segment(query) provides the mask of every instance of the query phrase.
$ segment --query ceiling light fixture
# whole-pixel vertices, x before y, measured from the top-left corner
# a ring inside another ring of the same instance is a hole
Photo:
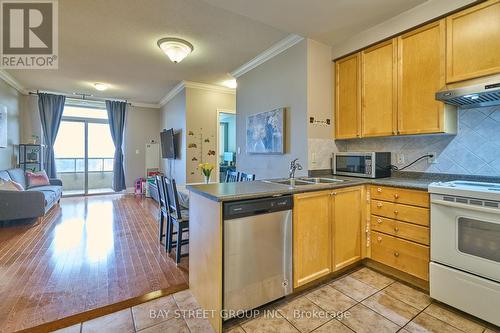
[[[164,38],[160,39],[157,43],[160,48],[169,58],[172,62],[177,63],[181,62],[185,57],[191,53],[194,49],[193,45],[185,40],[177,38],[167,37],[169,38]]]
[[[108,85],[104,83],[94,83],[94,86],[96,90],[100,91],[104,91],[108,89]]]
[[[230,79],[232,80],[227,80],[222,83],[225,86],[229,88],[233,89],[237,88],[237,83],[236,79]]]

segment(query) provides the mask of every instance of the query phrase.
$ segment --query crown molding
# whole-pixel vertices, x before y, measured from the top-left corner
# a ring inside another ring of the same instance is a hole
[[[293,46],[302,41],[304,37],[294,34],[291,34],[275,44],[248,62],[239,67],[230,73],[234,78],[237,78],[276,56]]]
[[[179,93],[185,88],[184,85],[184,81],[181,81],[164,96],[159,102],[160,107],[164,106],[165,105],[171,100]]]
[[[17,80],[4,70],[0,68],[0,79],[1,79],[6,83],[15,89],[19,92],[24,95],[28,95],[28,90],[23,87]]]
[[[196,82],[190,81],[181,81],[173,88],[160,100],[159,105],[161,107],[168,103],[171,100],[180,92],[187,88],[197,89],[215,92],[230,94],[236,94],[236,89],[229,88],[221,86],[215,85]]]

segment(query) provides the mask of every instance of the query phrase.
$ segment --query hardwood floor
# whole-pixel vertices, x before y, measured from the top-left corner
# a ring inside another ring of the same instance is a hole
[[[65,198],[38,224],[11,225],[0,227],[0,332],[10,332],[25,329],[115,303],[120,302],[155,291],[188,284],[187,272],[178,268],[173,259],[166,254],[163,246],[158,243],[157,207],[153,201],[129,195],[108,195],[83,198]]]

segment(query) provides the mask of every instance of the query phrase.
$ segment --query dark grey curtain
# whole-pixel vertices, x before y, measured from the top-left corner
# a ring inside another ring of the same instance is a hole
[[[46,145],[43,162],[43,166],[49,178],[56,178],[56,169],[54,151],[53,147],[55,142],[63,113],[66,96],[43,93],[38,93],[38,106],[44,137],[44,144]]]
[[[122,150],[123,136],[125,125],[127,102],[113,101],[106,100],[106,107],[108,115],[110,129],[115,148],[113,168],[114,175],[113,178],[113,190],[116,192],[121,191],[126,189],[125,178],[123,163],[123,155]]]

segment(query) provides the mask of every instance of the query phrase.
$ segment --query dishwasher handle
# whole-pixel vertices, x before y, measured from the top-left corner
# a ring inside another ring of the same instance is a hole
[[[286,195],[279,197],[272,197],[239,201],[224,203],[224,220],[228,220],[233,219],[270,213],[288,210],[292,209],[293,205],[293,199],[291,195]]]

